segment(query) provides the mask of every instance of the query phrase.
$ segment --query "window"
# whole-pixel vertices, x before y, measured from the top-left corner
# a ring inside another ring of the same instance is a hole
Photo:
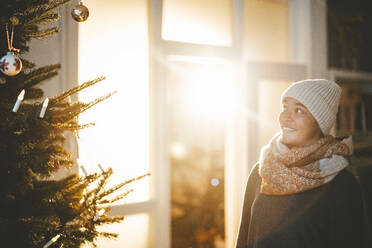
[[[289,1],[277,0],[244,0],[244,30],[243,34],[244,54],[244,58],[250,61],[284,62],[290,62],[290,45],[289,41],[290,37],[289,32]]]
[[[234,108],[233,87],[234,75],[232,71],[232,65],[227,61],[212,58],[178,57],[169,57],[170,67],[166,74],[167,96],[167,109],[169,117],[169,146],[171,178],[171,247],[179,248],[198,247],[218,247],[225,244],[225,199],[224,195],[225,189],[224,185],[225,175],[225,156],[226,118]]]
[[[143,0],[118,1],[112,0],[105,1],[97,0],[92,0],[86,3],[91,12],[89,19],[85,22],[79,24],[78,56],[78,75],[80,83],[87,81],[102,75],[108,76],[106,80],[101,84],[90,88],[79,95],[79,99],[86,102],[110,92],[117,90],[117,94],[83,114],[79,120],[80,123],[96,122],[95,126],[80,132],[78,141],[79,145],[79,162],[84,165],[88,172],[99,171],[98,163],[105,167],[112,167],[114,171],[112,179],[113,184],[150,172],[149,151],[149,84],[148,54],[149,48],[148,40],[147,1]],[[120,239],[111,241],[101,240],[99,247],[105,248],[122,246],[137,247],[148,247],[148,240],[151,234],[150,223],[152,202],[150,195],[150,186],[152,177],[135,182],[127,187],[135,190],[119,205],[114,207],[114,213],[118,215],[128,215],[123,223],[108,226],[105,230],[120,233]],[[129,214],[127,208],[131,209]]]
[[[232,0],[219,0],[218,3],[214,0],[163,0],[163,17],[162,36],[164,40],[169,40],[192,43],[212,45],[230,46],[232,42],[232,33],[231,29],[232,21]]]

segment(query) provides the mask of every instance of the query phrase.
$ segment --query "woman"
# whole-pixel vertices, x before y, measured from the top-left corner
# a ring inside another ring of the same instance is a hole
[[[359,184],[352,174],[345,170],[349,162],[348,156],[352,153],[351,139],[336,138],[329,134],[335,122],[341,93],[341,89],[336,83],[321,79],[300,81],[293,84],[282,94],[281,101],[283,107],[279,117],[281,129],[262,150],[259,161],[253,168],[247,182],[241,222],[236,247],[241,248],[271,248],[275,247],[296,248],[362,247],[363,231],[363,207],[362,196]]]

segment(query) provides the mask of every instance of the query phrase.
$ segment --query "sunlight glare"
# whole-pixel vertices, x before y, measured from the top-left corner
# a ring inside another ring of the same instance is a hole
[[[195,72],[189,72],[189,74],[184,93],[184,102],[190,112],[195,114],[198,117],[202,119],[208,119],[211,121],[220,121],[224,119],[229,112],[233,110],[234,103],[233,102],[233,94],[235,89],[233,87],[234,83],[233,82],[232,72],[228,70],[218,70],[215,68],[203,68],[202,70]],[[227,68],[229,66],[225,65],[223,66]]]
[[[179,158],[183,158],[185,155],[185,151],[186,153],[184,146],[182,144],[178,143],[174,143],[171,150],[174,157]]]
[[[100,171],[97,164],[101,164],[104,168],[113,167],[114,173],[111,180],[113,184],[147,173],[149,169],[149,133],[148,56],[147,0],[135,0],[125,1],[109,0],[105,1],[91,0],[88,8],[99,10],[89,17],[89,21],[79,24],[79,84],[105,74],[107,78],[102,84],[90,88],[79,94],[79,99],[85,103],[115,90],[119,92],[109,99],[95,106],[80,116],[79,123],[95,122],[96,126],[83,130],[79,134],[79,156],[88,172],[92,173]],[[149,177],[129,185],[135,191],[125,198],[128,203],[149,200]]]

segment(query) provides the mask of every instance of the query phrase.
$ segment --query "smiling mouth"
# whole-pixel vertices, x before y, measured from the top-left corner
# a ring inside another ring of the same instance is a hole
[[[292,132],[297,130],[287,127],[286,127],[281,128],[285,131]]]

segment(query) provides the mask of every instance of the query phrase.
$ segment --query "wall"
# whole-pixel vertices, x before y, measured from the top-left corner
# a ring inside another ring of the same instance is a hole
[[[70,15],[70,6],[66,6],[59,11],[62,17],[57,23],[57,26],[61,27],[61,32],[58,34],[48,39],[40,40],[34,39],[29,43],[30,47],[30,52],[24,55],[23,57],[35,63],[37,68],[48,65],[55,64],[61,64],[61,68],[57,76],[43,82],[39,85],[44,91],[44,96],[50,98],[61,93],[77,84],[76,61],[78,56],[66,56],[69,54],[73,54],[77,47],[73,42],[76,42],[77,36],[74,32],[77,28],[77,24],[72,19]],[[76,160],[78,149],[75,137],[72,133],[67,132],[65,133],[67,140],[65,146],[72,154],[72,158]],[[76,166],[70,169],[62,169],[55,174],[54,178],[58,179],[72,172],[78,172],[78,167]],[[72,97],[73,102],[78,97]]]

